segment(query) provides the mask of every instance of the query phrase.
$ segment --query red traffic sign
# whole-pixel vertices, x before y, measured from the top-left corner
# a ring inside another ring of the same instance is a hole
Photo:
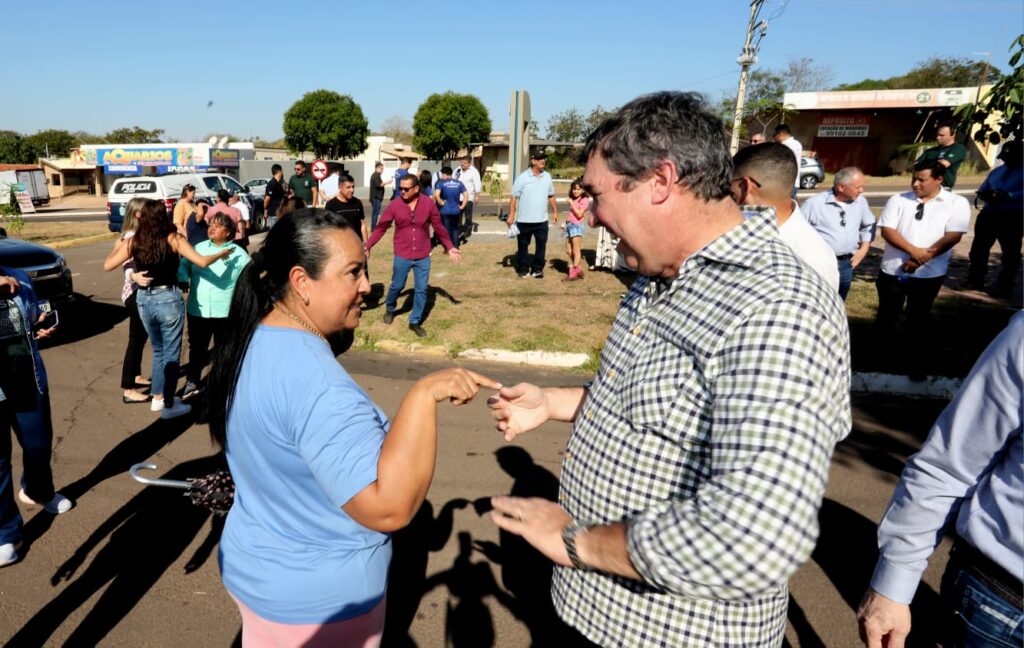
[[[319,181],[325,179],[328,174],[328,168],[326,163],[322,160],[316,160],[312,163],[311,172],[313,177]]]

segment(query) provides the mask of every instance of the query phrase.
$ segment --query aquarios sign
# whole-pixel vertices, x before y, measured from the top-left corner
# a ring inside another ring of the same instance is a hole
[[[112,149],[101,149],[96,152],[101,164],[105,166],[133,165],[148,166],[166,166],[191,163],[191,149],[184,149],[184,156],[182,155],[183,149],[168,148],[129,149],[119,148]]]

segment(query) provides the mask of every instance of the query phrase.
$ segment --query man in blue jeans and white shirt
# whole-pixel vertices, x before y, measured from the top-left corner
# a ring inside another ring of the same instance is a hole
[[[809,197],[800,208],[807,221],[833,249],[836,257],[840,280],[839,293],[844,302],[849,292],[854,270],[866,257],[874,236],[876,221],[866,200],[862,195],[864,191],[864,175],[859,168],[850,166],[842,169],[836,174],[833,189]]]
[[[922,449],[908,461],[878,530],[879,558],[868,589],[858,610],[861,638],[869,647],[901,648],[911,629],[910,605],[929,558],[945,534],[952,534],[954,545],[940,591],[951,626],[942,630],[947,646],[1021,646],[1024,641],[1024,614],[1021,595],[1024,572],[1024,444],[1022,437],[1022,396],[1024,389],[1024,314],[1017,313],[1003,332],[988,347],[949,406],[941,413]]]
[[[558,208],[555,200],[553,184],[550,174],[544,170],[547,154],[541,149],[531,153],[531,167],[514,180],[509,209],[508,228],[517,223],[519,233],[517,238],[518,248],[516,268],[518,276],[522,278],[529,276],[539,279],[543,278],[543,273],[549,224],[547,210],[549,204],[552,210],[554,223],[558,224]],[[536,241],[532,264],[528,262],[530,239]]]

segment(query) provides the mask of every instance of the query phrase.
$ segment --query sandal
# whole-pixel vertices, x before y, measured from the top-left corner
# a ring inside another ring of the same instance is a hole
[[[134,392],[143,398],[139,399],[133,398],[123,394],[122,397],[122,402],[125,404],[132,404],[149,403],[152,399],[151,395],[138,394],[138,392]]]

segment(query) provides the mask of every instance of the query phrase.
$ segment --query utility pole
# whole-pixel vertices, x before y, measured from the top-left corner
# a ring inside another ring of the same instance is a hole
[[[730,149],[731,154],[735,154],[739,147],[739,141],[749,70],[750,66],[757,63],[757,50],[760,41],[759,37],[757,45],[753,44],[755,29],[761,28],[761,39],[767,30],[767,22],[758,23],[757,18],[764,0],[752,0],[747,32],[743,49],[736,62],[742,66],[737,95]]]

